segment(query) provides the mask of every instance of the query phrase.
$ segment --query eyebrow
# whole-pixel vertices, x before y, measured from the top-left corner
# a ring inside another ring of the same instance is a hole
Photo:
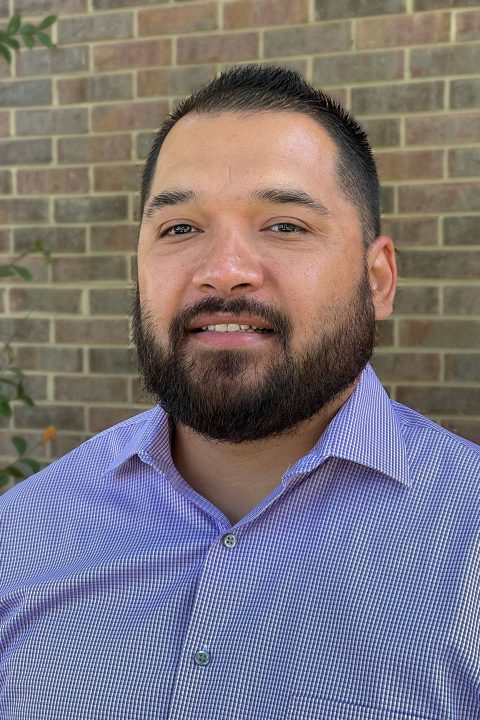
[[[145,217],[149,218],[157,211],[167,206],[174,206],[183,203],[194,201],[199,199],[199,196],[192,190],[171,189],[162,192],[152,197],[148,202],[145,211]]]
[[[292,188],[283,188],[279,189],[274,188],[270,189],[261,189],[256,191],[251,195],[252,199],[259,200],[281,205],[286,204],[295,204],[304,206],[323,216],[331,217],[333,215],[326,206],[303,191]]]
[[[251,200],[258,200],[280,205],[289,204],[295,204],[304,206],[323,216],[330,217],[333,215],[324,204],[319,201],[314,199],[305,192],[294,188],[267,188],[254,191],[250,196]],[[196,201],[200,199],[199,195],[192,190],[184,190],[174,189],[166,190],[152,197],[148,202],[145,211],[145,217],[149,218],[157,211],[165,207],[178,205],[184,203]]]

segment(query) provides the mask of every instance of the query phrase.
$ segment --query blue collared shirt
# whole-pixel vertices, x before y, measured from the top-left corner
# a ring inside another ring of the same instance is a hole
[[[407,408],[389,400],[370,366],[366,368],[355,390],[312,450],[287,470],[277,488],[233,527],[220,511],[191,488],[179,474],[171,460],[168,417],[158,406],[103,432],[0,498],[0,719],[7,720],[473,720],[480,718],[480,448],[455,436]]]

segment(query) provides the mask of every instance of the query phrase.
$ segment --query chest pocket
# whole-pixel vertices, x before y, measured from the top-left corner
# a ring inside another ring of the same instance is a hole
[[[414,715],[397,711],[368,707],[310,696],[298,696],[291,698],[285,720],[432,720],[424,716]]]

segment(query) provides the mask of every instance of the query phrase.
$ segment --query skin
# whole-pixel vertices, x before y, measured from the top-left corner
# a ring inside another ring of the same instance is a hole
[[[158,208],[148,216],[143,214],[137,262],[141,307],[150,314],[158,343],[166,347],[169,324],[178,310],[211,294],[226,298],[247,294],[268,306],[277,306],[287,313],[293,323],[292,352],[299,352],[308,341],[320,321],[331,322],[331,308],[342,307],[351,298],[363,271],[365,253],[357,210],[340,192],[335,179],[337,148],[324,129],[312,119],[295,112],[250,114],[223,113],[212,116],[190,114],[180,120],[168,135],[160,152],[150,197],[172,189],[193,190],[199,198]],[[278,485],[287,468],[311,449],[355,387],[355,383],[336,400],[285,437],[270,438],[241,444],[221,443],[199,435],[177,422],[172,456],[177,468],[190,485],[219,508],[234,524]],[[272,360],[276,341],[267,335],[244,334],[221,337],[213,333],[185,335],[186,353],[215,353],[218,347],[242,347],[252,354],[252,362],[243,382],[253,382]],[[377,321],[390,316],[396,285],[396,267],[392,239],[382,235],[369,247],[366,259]],[[299,203],[279,203],[251,198],[256,191],[267,188],[303,191],[326,209],[322,213]],[[179,234],[177,225],[192,226],[190,232]]]

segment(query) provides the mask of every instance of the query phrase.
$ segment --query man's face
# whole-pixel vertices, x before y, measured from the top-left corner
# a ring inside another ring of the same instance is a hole
[[[295,112],[250,114],[186,115],[169,133],[160,152],[150,196],[141,227],[138,255],[138,289],[134,312],[134,336],[146,387],[175,419],[206,436],[230,442],[243,442],[285,433],[319,411],[354,383],[372,353],[374,340],[374,313],[358,214],[338,188],[335,175],[337,149],[325,130],[310,118]]]

